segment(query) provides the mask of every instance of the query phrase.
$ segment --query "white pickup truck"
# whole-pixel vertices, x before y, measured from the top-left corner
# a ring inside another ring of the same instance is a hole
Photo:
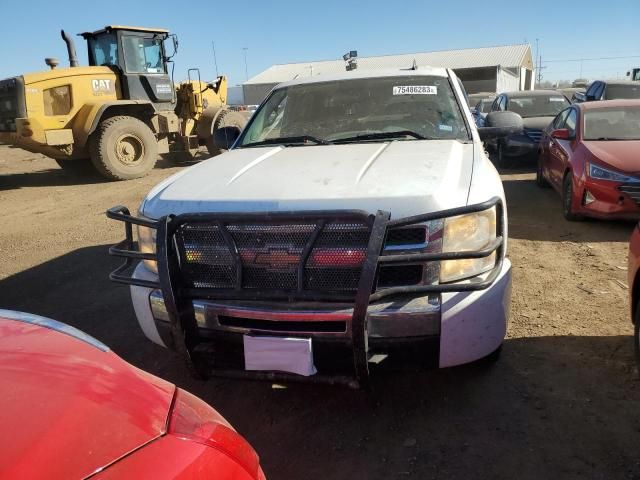
[[[441,368],[471,362],[498,351],[503,341],[508,323],[511,288],[511,266],[506,254],[507,222],[504,194],[499,175],[486,155],[481,141],[522,129],[521,118],[510,112],[491,113],[484,128],[475,128],[461,83],[450,69],[418,68],[409,70],[353,71],[333,76],[314,76],[281,84],[270,93],[242,132],[230,126],[216,133],[216,143],[229,151],[169,177],[151,190],[134,216],[122,205],[108,210],[108,217],[125,222],[127,239],[111,248],[111,254],[127,258],[124,264],[110,275],[113,281],[130,284],[135,312],[143,331],[152,342],[180,351],[198,374],[285,380],[311,380],[360,385],[367,383],[370,364],[410,350],[418,351],[425,361]],[[137,244],[133,234],[133,225],[137,226]]]

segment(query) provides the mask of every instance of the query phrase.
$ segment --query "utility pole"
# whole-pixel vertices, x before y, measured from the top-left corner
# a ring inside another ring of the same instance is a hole
[[[245,74],[246,80],[248,80],[248,76],[247,57],[247,52],[248,48],[247,47],[243,47],[242,49],[244,54],[245,70]]]
[[[542,80],[542,63],[541,56],[539,48],[539,40],[540,39],[536,38],[536,61],[537,65],[536,70],[537,70],[536,75],[536,85],[540,85],[540,84]]]
[[[212,41],[212,47],[214,59],[214,61],[216,72],[216,77],[220,76],[219,75],[217,61],[214,41]]]

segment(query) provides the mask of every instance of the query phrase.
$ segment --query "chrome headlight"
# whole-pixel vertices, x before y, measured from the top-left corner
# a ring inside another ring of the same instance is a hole
[[[618,182],[639,183],[640,179],[607,169],[599,166],[592,163],[588,163],[588,169],[587,169],[589,177],[596,179],[613,181]]]
[[[157,229],[151,228],[145,226],[137,225],[138,247],[140,252],[145,253],[156,253],[156,243]],[[150,271],[156,274],[158,273],[157,265],[157,261],[153,260],[143,260],[143,265]]]
[[[443,244],[442,252],[465,252],[481,250],[487,247],[496,240],[496,208],[493,207],[484,211],[447,218],[444,221]],[[487,271],[494,267],[496,262],[496,251],[486,257],[475,259],[445,260],[440,262],[440,283],[450,282],[478,275]]]

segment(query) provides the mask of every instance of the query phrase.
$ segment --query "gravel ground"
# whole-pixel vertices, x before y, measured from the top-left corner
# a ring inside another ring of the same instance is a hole
[[[79,327],[107,344],[128,361],[197,394],[215,406],[257,449],[269,479],[348,479],[357,478],[484,479],[489,478],[640,479],[640,381],[634,363],[626,284],[627,241],[634,224],[591,221],[568,223],[562,218],[559,198],[555,192],[536,188],[533,173],[507,172],[503,175],[509,211],[509,255],[514,266],[512,318],[501,359],[493,365],[483,363],[442,370],[420,371],[409,367],[375,375],[372,393],[312,385],[297,385],[275,390],[269,384],[226,380],[198,381],[191,379],[178,357],[146,340],[137,325],[126,288],[109,283],[107,275],[117,262],[107,256],[107,247],[121,238],[122,226],[105,218],[104,209],[120,203],[134,208],[153,185],[180,168],[161,164],[145,179],[116,183],[104,182],[96,175],[75,176],[64,172],[49,158],[0,145],[0,204],[5,212],[0,242],[0,306],[46,315]]]

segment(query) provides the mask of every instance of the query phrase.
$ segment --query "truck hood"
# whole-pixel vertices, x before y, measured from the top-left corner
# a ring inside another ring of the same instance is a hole
[[[473,160],[473,144],[452,140],[419,140],[337,145],[243,148],[229,151],[181,172],[155,187],[146,198],[140,211],[149,218],[158,218],[165,215],[192,212],[243,212],[344,209],[358,209],[373,213],[380,209],[390,211],[395,218],[466,205],[471,181]]]

